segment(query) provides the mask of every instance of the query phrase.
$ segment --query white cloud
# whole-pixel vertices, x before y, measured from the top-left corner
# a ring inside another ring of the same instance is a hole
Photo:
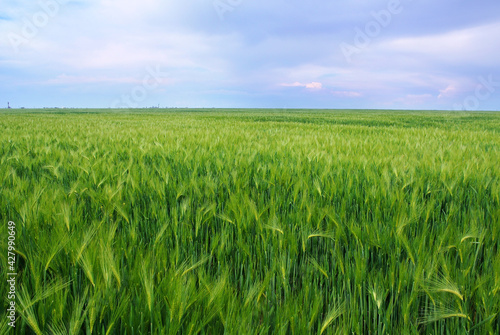
[[[318,82],[303,83],[297,82],[296,82],[289,84],[285,83],[280,85],[280,86],[289,87],[304,87],[308,89],[315,90],[319,90],[323,88],[323,87],[322,83]]]
[[[422,105],[426,103],[430,100],[434,98],[432,94],[408,94],[404,96],[396,99],[395,98],[394,102],[408,106],[415,106]]]
[[[309,89],[322,89],[322,83],[318,82],[313,82],[305,84],[305,87]]]
[[[143,84],[143,79],[137,77],[129,76],[90,76],[80,75],[76,76],[72,75],[62,74],[43,82],[45,84],[59,85],[78,84],[93,84],[97,83],[118,84]],[[164,85],[170,83],[169,78],[161,78],[154,79],[160,84]],[[150,69],[153,71],[155,69]]]
[[[349,98],[355,98],[360,97],[363,95],[359,92],[351,91],[332,91],[331,93],[335,96]]]
[[[479,26],[471,28],[456,30],[442,34],[422,36],[398,38],[381,43],[378,47],[378,51],[391,53],[394,58],[399,54],[410,54],[415,58],[429,57],[424,59],[426,62],[430,60],[434,62],[438,60],[447,64],[476,64],[484,66],[494,64],[498,64],[498,54],[500,51],[500,40],[495,36],[500,36],[500,22]]]

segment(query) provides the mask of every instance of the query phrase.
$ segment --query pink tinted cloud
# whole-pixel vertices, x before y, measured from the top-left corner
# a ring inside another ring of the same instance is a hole
[[[453,85],[449,85],[448,87],[442,90],[440,90],[440,94],[438,96],[439,99],[449,97],[451,97],[455,95],[457,91],[457,88]]]

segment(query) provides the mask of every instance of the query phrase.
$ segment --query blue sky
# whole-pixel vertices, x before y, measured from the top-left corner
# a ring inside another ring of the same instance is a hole
[[[395,0],[310,1],[290,0],[267,1],[255,0],[143,0],[139,1],[125,0],[2,0],[0,15],[0,109],[9,103],[14,107],[58,107],[127,108],[152,106],[171,107],[368,108],[394,109],[500,110],[500,2],[496,0],[461,1]]]

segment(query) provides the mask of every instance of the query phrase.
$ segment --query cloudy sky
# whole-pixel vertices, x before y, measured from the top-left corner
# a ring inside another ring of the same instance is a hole
[[[2,0],[0,11],[0,109],[9,103],[14,107],[144,107],[148,106],[177,107],[368,108],[395,109],[441,109],[500,110],[500,2],[496,0],[371,0],[328,1],[322,0],[140,0]]]

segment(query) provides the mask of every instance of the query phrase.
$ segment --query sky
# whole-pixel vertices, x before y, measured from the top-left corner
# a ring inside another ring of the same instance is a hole
[[[348,0],[330,1],[320,0],[140,0],[2,0],[0,8],[0,108],[11,107],[40,108],[44,107],[93,108],[185,107],[196,108],[306,108],[500,110],[500,1],[496,0]]]

